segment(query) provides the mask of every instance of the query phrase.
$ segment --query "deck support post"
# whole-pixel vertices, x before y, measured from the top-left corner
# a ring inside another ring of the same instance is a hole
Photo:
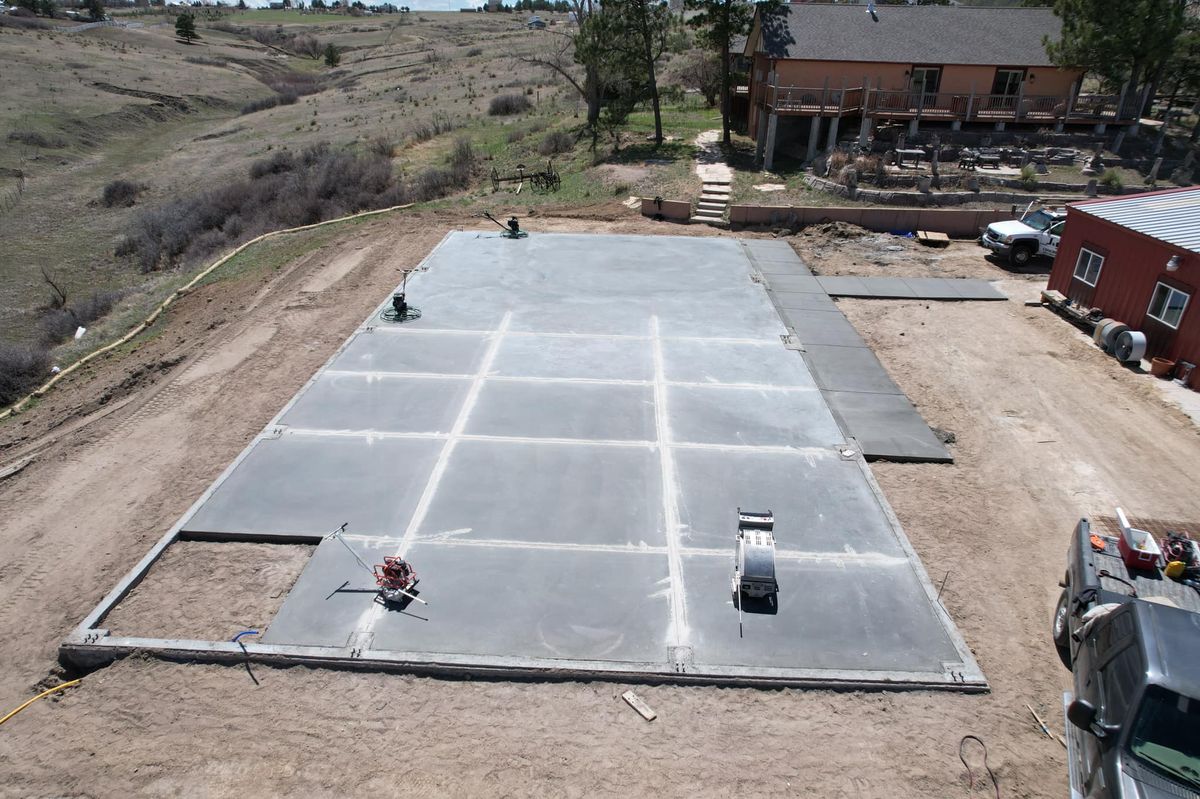
[[[762,167],[767,135],[767,122],[765,109],[760,108],[758,111],[758,119],[756,129],[756,143],[755,164]]]
[[[870,87],[869,78],[864,77],[862,87],[862,93],[860,103],[860,108],[861,118],[858,139],[858,144],[861,148],[867,146],[872,127],[869,115],[869,97]]]
[[[767,129],[765,152],[763,167],[765,171],[771,171],[773,167],[773,162],[776,140],[778,120],[778,113],[772,112],[769,117]]]
[[[838,131],[840,120],[840,116],[835,116],[831,118],[828,133],[826,151],[831,152],[836,148]]]

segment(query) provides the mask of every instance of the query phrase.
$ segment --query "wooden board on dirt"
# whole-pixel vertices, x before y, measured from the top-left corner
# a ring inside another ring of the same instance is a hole
[[[918,241],[924,245],[934,247],[948,247],[950,242],[949,236],[945,233],[934,231],[926,231],[918,230],[917,235]]]
[[[646,720],[651,721],[656,718],[656,713],[637,695],[632,691],[627,691],[622,694],[622,698]]]

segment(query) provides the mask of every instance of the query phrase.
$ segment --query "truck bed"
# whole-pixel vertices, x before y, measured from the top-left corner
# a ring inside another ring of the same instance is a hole
[[[1105,540],[1106,548],[1103,553],[1094,549],[1089,544],[1083,549],[1085,561],[1090,560],[1102,591],[1123,596],[1132,596],[1131,588],[1121,580],[1131,583],[1139,598],[1163,597],[1182,609],[1200,613],[1200,592],[1167,577],[1159,570],[1128,569],[1118,551],[1116,519],[1109,522],[1104,516],[1091,519],[1091,531]],[[1131,524],[1146,529],[1159,538],[1159,532],[1131,520]],[[1101,571],[1108,572],[1112,577],[1101,575]],[[1183,532],[1179,526],[1171,528]]]

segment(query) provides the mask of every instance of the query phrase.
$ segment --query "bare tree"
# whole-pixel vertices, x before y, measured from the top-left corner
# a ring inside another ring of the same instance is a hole
[[[594,134],[600,117],[602,94],[599,66],[593,63],[578,64],[575,56],[577,36],[585,32],[585,25],[594,13],[599,13],[598,5],[591,0],[570,0],[576,26],[574,30],[557,30],[546,29],[538,34],[544,41],[543,47],[535,53],[517,56],[519,61],[548,69],[564,78],[583,99],[587,109],[586,120],[587,126]]]
[[[55,281],[48,272],[45,267],[41,267],[41,274],[44,281],[49,287],[51,291],[50,302],[51,309],[59,309],[66,306],[67,296],[65,289],[57,283]]]

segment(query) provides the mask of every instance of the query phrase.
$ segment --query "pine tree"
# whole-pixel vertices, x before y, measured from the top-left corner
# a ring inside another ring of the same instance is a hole
[[[777,0],[762,0],[755,2],[748,0],[685,0],[685,8],[698,12],[688,20],[689,24],[699,29],[701,41],[719,52],[721,73],[720,84],[720,101],[723,129],[723,142],[727,145],[731,143],[730,127],[730,97],[731,91],[730,46],[733,39],[749,33],[756,9],[761,16],[775,12],[782,4]],[[1073,0],[1077,2],[1089,2],[1092,0]]]
[[[325,65],[331,68],[336,67],[340,64],[340,53],[335,45],[331,43],[326,45],[324,52]]]
[[[1143,99],[1147,100],[1165,65],[1171,57],[1184,23],[1187,0],[1055,0],[1054,13],[1062,19],[1062,35],[1058,42],[1045,38],[1046,50],[1056,64],[1084,68],[1101,76],[1114,88],[1127,83],[1125,110],[1140,114]]]
[[[194,39],[200,38],[195,26],[195,19],[193,14],[189,12],[178,15],[175,24],[176,34],[178,38],[183,39],[186,43],[191,44]]]

